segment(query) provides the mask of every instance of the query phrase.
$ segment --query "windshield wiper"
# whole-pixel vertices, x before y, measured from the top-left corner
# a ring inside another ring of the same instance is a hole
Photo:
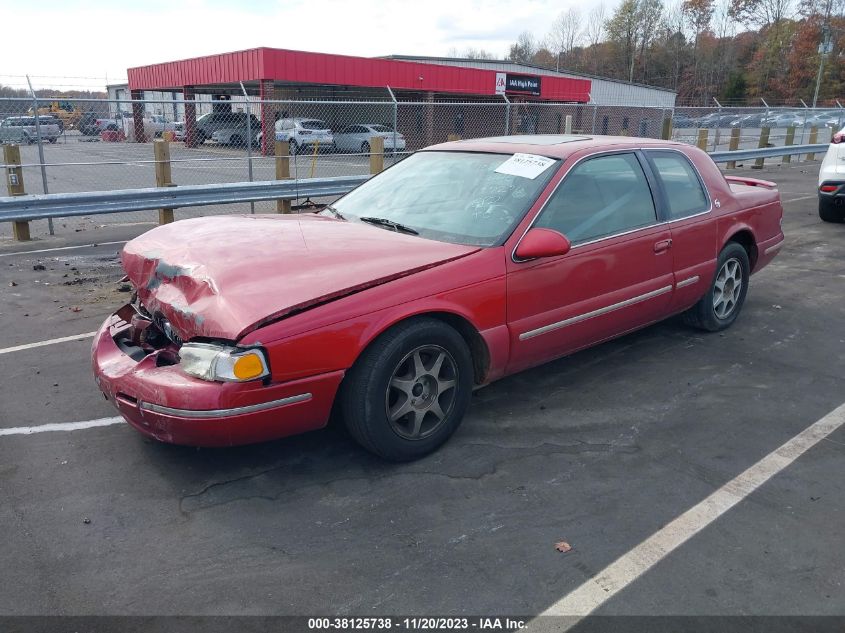
[[[331,205],[324,207],[323,211],[329,211],[335,217],[342,220],[343,220],[347,219],[338,211]]]
[[[359,217],[360,221],[365,222],[379,226],[390,228],[397,232],[401,232],[413,235],[419,235],[418,231],[412,228],[385,218],[371,217]]]

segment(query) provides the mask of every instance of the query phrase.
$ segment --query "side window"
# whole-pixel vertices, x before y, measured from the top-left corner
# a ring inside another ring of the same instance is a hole
[[[562,233],[574,244],[580,243],[654,224],[656,220],[655,208],[650,188],[638,160],[634,154],[615,154],[586,160],[578,164],[569,172],[548,201],[535,226],[553,229]]]
[[[657,175],[663,187],[667,198],[669,219],[675,220],[706,211],[709,207],[709,200],[700,180],[686,157],[676,152],[669,152],[651,151],[647,153],[654,166]]]

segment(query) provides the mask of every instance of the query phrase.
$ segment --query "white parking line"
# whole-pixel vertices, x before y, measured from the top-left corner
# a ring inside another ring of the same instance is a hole
[[[85,333],[48,340],[5,348],[0,349],[0,355],[54,344],[85,339],[93,337],[96,333],[96,331]]]
[[[781,202],[785,203],[789,203],[806,200],[813,199],[815,199],[819,196],[815,195],[811,195],[809,196],[805,196],[792,199],[784,200]]]
[[[15,435],[27,435],[44,432],[65,431],[63,432],[113,425],[123,423],[124,419],[119,416],[78,422],[66,423],[53,423],[27,427],[17,427],[0,429],[0,436]]]
[[[599,572],[593,577],[552,605],[541,616],[576,616],[576,620],[567,623],[567,628],[574,626],[581,617],[587,616],[637,579],[671,553],[750,495],[766,482],[789,466],[804,453],[845,424],[845,403],[829,413],[746,470]]]
[[[37,254],[44,253],[76,249],[122,244],[126,244],[126,240],[121,241],[101,242],[94,244],[89,244],[74,246],[59,247],[46,249],[0,253],[0,257],[19,255]]]

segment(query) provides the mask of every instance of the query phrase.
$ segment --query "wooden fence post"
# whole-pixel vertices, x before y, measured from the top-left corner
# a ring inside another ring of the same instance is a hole
[[[787,129],[785,141],[785,146],[790,146],[794,144],[795,130],[795,126],[791,126]],[[784,155],[782,158],[782,163],[791,163],[791,155]]]
[[[377,174],[384,170],[384,139],[378,135],[370,139],[370,174]]]
[[[663,121],[661,133],[661,139],[666,140],[670,140],[672,135],[672,121],[671,117],[666,117]]]
[[[809,137],[809,144],[817,144],[818,140],[818,127],[813,126],[815,127],[811,127],[811,131]],[[815,160],[815,153],[809,153],[806,160],[811,161]]]
[[[289,153],[290,146],[288,141],[275,141],[275,167],[277,180],[285,180],[290,179],[290,164]],[[291,200],[276,200],[276,209],[277,213],[286,214],[291,214]]]
[[[153,143],[155,166],[156,187],[172,187],[176,185],[172,181],[169,144],[166,140],[156,139]],[[159,210],[159,224],[173,223],[174,219],[173,209],[167,208],[163,208]]]
[[[760,138],[758,144],[758,148],[763,148],[767,147],[769,143],[770,128],[765,126],[761,128]],[[757,158],[751,169],[761,169],[764,167],[765,159],[763,158]]]
[[[21,167],[20,148],[16,145],[4,145],[3,152],[6,169],[6,183],[9,196],[18,196],[25,195],[23,172]],[[30,241],[30,230],[28,221],[13,221],[13,236],[16,241]]]
[[[739,146],[741,129],[737,127],[731,130],[729,145],[729,151],[734,151],[738,150]],[[732,169],[736,168],[736,161],[728,161],[725,168]]]
[[[708,129],[704,128],[700,128],[698,131],[697,147],[705,151],[707,150],[707,146],[709,133]]]

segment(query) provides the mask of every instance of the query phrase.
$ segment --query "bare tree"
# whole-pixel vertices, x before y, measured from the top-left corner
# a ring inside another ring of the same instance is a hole
[[[531,62],[538,49],[537,44],[532,33],[528,31],[523,31],[518,37],[516,42],[510,46],[508,57],[509,60],[524,63]]]
[[[590,11],[585,28],[584,33],[588,45],[593,46],[597,46],[603,39],[605,30],[606,12],[604,4],[599,4]]]
[[[570,8],[569,10],[560,13],[553,24],[551,29],[546,38],[547,46],[552,53],[556,55],[556,70],[560,70],[561,55],[571,52],[580,41],[582,36],[581,27],[581,14],[578,9]]]
[[[465,48],[464,57],[468,59],[485,60],[490,60],[495,59],[495,56],[490,52],[480,48],[477,49],[472,47],[470,47],[466,49]]]

